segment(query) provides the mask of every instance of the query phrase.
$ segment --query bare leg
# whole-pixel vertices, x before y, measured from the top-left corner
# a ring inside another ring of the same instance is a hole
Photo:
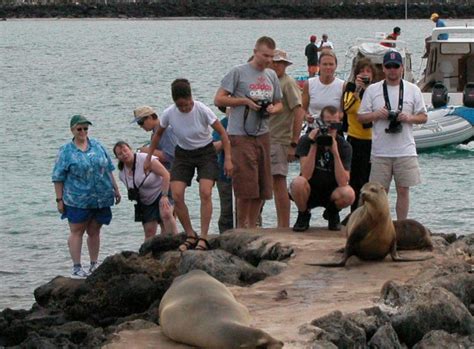
[[[207,239],[210,222],[212,215],[212,188],[214,184],[214,180],[205,179],[201,178],[199,182],[199,190],[201,202],[201,238]]]
[[[396,211],[397,216],[397,220],[406,219],[408,214],[409,208],[409,187],[401,187],[397,186],[396,188],[397,192]]]
[[[194,236],[194,231],[190,220],[189,213],[188,209],[185,203],[185,195],[186,183],[179,181],[171,181],[171,189],[174,201],[175,201],[175,209],[178,217],[188,237],[189,236]]]
[[[244,228],[248,227],[248,220],[249,204],[249,200],[247,199],[242,199],[236,198],[237,204],[237,228]]]
[[[89,221],[87,228],[87,235],[88,233],[87,242],[90,259],[91,262],[97,262],[99,253],[100,245],[100,231],[102,224],[97,222],[95,219]]]
[[[291,194],[294,201],[297,207],[299,212],[305,212],[307,209],[307,204],[311,190],[310,186],[307,180],[303,176],[298,176],[291,182],[290,187]]]
[[[158,227],[157,221],[150,221],[152,222],[143,223],[143,227],[145,235],[145,241],[155,236],[157,231],[157,225]]]
[[[83,236],[87,226],[88,222],[84,222],[82,223],[69,223],[70,230],[70,234],[68,238],[68,245],[70,254],[74,265],[81,263],[81,255]]]
[[[290,213],[290,200],[288,194],[287,186],[286,177],[281,175],[273,175],[273,190],[276,210],[277,212],[278,228],[285,228],[289,227]]]
[[[248,200],[248,219],[247,217],[248,223],[248,228],[249,228],[253,229],[257,227],[257,222],[263,202],[261,199],[252,199]]]
[[[160,224],[162,234],[173,235],[174,235],[178,234],[178,230],[176,220],[174,216],[174,210],[172,205],[165,205],[160,203],[160,214],[162,221]]]
[[[334,190],[331,195],[331,201],[333,201],[337,209],[342,209],[349,206],[354,202],[355,198],[355,193],[351,186],[347,185],[343,187],[339,187]]]

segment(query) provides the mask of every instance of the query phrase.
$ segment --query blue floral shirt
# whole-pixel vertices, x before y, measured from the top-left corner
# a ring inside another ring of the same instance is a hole
[[[73,141],[62,146],[59,151],[52,174],[52,182],[64,182],[63,195],[63,201],[65,205],[80,208],[100,208],[109,207],[114,204],[114,191],[111,177],[111,173],[115,168],[109,155],[101,143],[94,139],[88,139],[88,147],[85,152],[78,148]]]

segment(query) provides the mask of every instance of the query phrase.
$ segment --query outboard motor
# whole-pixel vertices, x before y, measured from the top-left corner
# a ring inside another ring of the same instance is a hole
[[[432,92],[432,104],[434,108],[440,108],[446,106],[448,102],[449,97],[448,96],[448,90],[444,85],[442,82],[436,82],[433,87]]]
[[[466,84],[463,94],[463,105],[467,107],[474,108],[474,83],[472,82],[470,82]]]

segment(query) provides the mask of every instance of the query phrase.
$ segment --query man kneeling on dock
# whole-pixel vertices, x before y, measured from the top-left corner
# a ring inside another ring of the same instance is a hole
[[[342,126],[342,113],[336,108],[332,106],[326,106],[321,112],[321,119],[319,123],[319,128],[315,128],[311,132],[300,139],[297,149],[296,154],[300,159],[300,175],[293,180],[290,186],[290,194],[298,209],[298,218],[293,227],[294,231],[304,231],[308,229],[311,217],[311,209],[315,207],[326,207],[323,216],[328,222],[328,230],[340,230],[340,224],[339,211],[343,208],[350,206],[355,199],[355,192],[349,185],[352,151],[351,145],[341,136],[336,133]]]

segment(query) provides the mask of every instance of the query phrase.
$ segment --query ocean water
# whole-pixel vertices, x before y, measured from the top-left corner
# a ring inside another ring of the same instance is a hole
[[[289,70],[290,75],[305,70],[304,48],[311,34],[328,33],[339,57],[339,73],[345,70],[345,51],[357,37],[372,37],[375,32],[390,32],[395,25],[402,28],[402,39],[406,40],[414,58],[413,69],[419,69],[424,40],[432,28],[430,20],[270,20],[266,21],[236,20],[10,20],[0,23],[0,89],[0,116],[2,126],[0,132],[0,308],[29,308],[33,302],[33,290],[57,275],[68,275],[71,264],[67,248],[68,225],[58,217],[50,175],[58,148],[72,137],[68,126],[70,116],[77,113],[85,114],[94,124],[90,129],[90,136],[99,139],[110,151],[115,141],[123,139],[138,147],[150,137],[136,125],[131,125],[132,111],[136,106],[148,104],[161,111],[171,103],[170,84],[175,78],[184,77],[191,81],[194,97],[211,106],[222,76],[233,66],[245,62],[252,53],[253,43],[261,35],[271,35],[280,47],[288,51],[294,63]],[[455,146],[420,154],[423,184],[412,189],[410,216],[423,222],[434,232],[474,233],[474,179],[473,172],[474,146],[472,141],[469,145]],[[133,205],[125,199],[113,209],[113,222],[102,229],[101,258],[123,250],[137,250],[144,239],[141,226],[133,221]],[[199,201],[196,183],[187,192],[186,198],[194,226],[199,230]],[[274,227],[276,219],[273,202],[265,204],[263,216],[264,227]],[[217,189],[214,193],[214,213],[210,231],[216,234],[219,210]],[[324,225],[319,209],[314,211],[312,225]],[[473,25],[473,20],[448,20],[448,24]],[[297,175],[299,166],[292,164],[289,179]],[[87,250],[84,243],[83,262],[88,263]],[[292,206],[292,223],[296,215],[296,208]],[[393,189],[390,201],[394,207]]]

